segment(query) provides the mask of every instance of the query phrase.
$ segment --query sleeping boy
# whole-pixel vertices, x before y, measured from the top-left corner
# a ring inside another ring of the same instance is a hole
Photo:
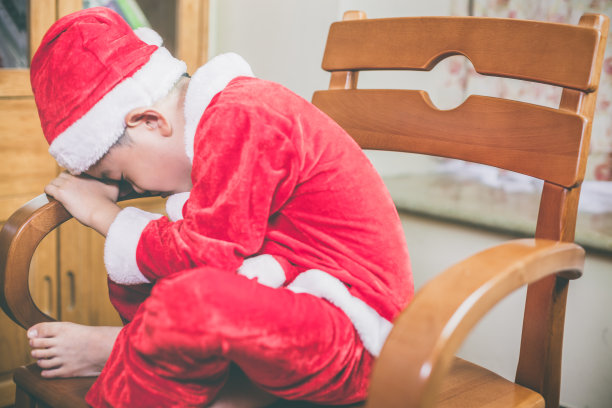
[[[112,10],[96,7],[65,16],[48,30],[31,63],[31,81],[44,133],[54,159],[67,170],[49,184],[44,191],[61,202],[74,217],[106,237],[105,256],[111,300],[126,324],[122,327],[89,327],[64,322],[36,324],[28,332],[33,353],[46,378],[101,374],[86,397],[91,406],[203,406],[215,403],[232,381],[230,367],[238,367],[259,392],[259,404],[277,398],[332,404],[348,404],[365,399],[372,365],[399,311],[412,299],[413,287],[407,248],[398,214],[378,174],[356,143],[341,128],[317,108],[278,84],[254,78],[248,63],[234,53],[218,56],[187,77],[185,64],[170,55],[152,30],[133,30]],[[166,217],[130,207],[122,209],[115,204],[125,184],[138,193],[168,196]]]

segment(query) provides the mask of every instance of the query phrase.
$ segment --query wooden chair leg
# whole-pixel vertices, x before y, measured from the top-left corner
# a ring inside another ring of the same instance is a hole
[[[36,401],[21,387],[17,386],[16,389],[15,408],[37,408]]]

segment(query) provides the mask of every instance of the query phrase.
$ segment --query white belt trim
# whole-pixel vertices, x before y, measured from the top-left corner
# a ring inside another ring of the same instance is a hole
[[[385,341],[392,327],[392,323],[382,317],[370,306],[362,300],[352,295],[344,284],[337,278],[326,272],[320,270],[312,269],[300,274],[287,288],[295,293],[307,293],[326,300],[339,308],[348,316],[359,335],[365,348],[374,356],[378,356]],[[245,276],[250,279],[257,279],[259,283],[269,287],[278,288],[284,284],[286,277],[281,265],[271,255],[265,254],[245,259],[243,264],[238,270],[238,274]]]
[[[237,273],[251,279],[256,279],[260,284],[274,288],[279,288],[286,282],[286,276],[284,270],[278,261],[271,255],[264,254],[244,259],[242,266],[238,269]]]
[[[392,328],[392,323],[382,317],[370,306],[360,299],[352,295],[344,284],[338,278],[320,270],[313,269],[301,273],[287,288],[296,293],[307,293],[325,299],[339,308],[348,316],[359,335],[365,348],[374,356],[378,356],[387,337]]]

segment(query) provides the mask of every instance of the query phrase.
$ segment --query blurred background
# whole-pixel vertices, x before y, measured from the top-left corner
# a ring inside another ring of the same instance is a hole
[[[167,48],[186,61],[191,72],[216,54],[232,51],[240,54],[250,63],[257,77],[279,82],[309,101],[314,91],[327,88],[330,76],[320,68],[328,27],[348,10],[364,10],[369,17],[476,15],[540,20],[576,24],[584,12],[597,12],[612,16],[612,0],[278,0],[0,0],[0,222],[30,199],[42,193],[45,184],[60,171],[47,152],[29,85],[29,59],[47,28],[60,16],[84,7],[105,6],[119,11],[132,27],[151,26],[163,36]],[[385,181],[400,211],[409,246],[417,289],[447,267],[476,252],[509,239],[532,234],[538,207],[540,182],[520,175],[451,160],[432,159],[425,156],[366,152]],[[612,54],[607,51],[600,86],[586,179],[582,189],[576,240],[587,248],[587,262],[584,276],[570,285],[565,330],[561,402],[567,408],[608,408],[612,406],[612,242]],[[91,325],[119,324],[118,319],[106,296],[106,274],[102,263],[103,239],[71,221],[43,240],[31,267],[30,286],[39,308],[56,318]],[[456,55],[439,63],[431,72],[360,74],[359,88],[386,88],[425,89],[438,109],[454,109],[471,94],[501,96],[547,106],[558,106],[561,91],[551,86],[526,84],[519,81],[487,78],[476,73],[468,59]],[[525,292],[519,291],[496,307],[474,331],[460,351],[460,355],[512,379],[516,369]],[[14,391],[11,370],[30,361],[24,330],[0,313],[0,407],[12,405]],[[148,211],[163,211],[163,202],[153,200],[144,204]]]

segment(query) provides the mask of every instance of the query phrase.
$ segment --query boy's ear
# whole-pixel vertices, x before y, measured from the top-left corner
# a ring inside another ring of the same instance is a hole
[[[143,124],[147,129],[151,130],[158,129],[160,134],[163,136],[170,136],[172,133],[172,128],[171,124],[164,114],[153,108],[146,108],[142,107],[140,108],[136,108],[127,113],[125,118],[125,122],[128,128],[136,127]]]

